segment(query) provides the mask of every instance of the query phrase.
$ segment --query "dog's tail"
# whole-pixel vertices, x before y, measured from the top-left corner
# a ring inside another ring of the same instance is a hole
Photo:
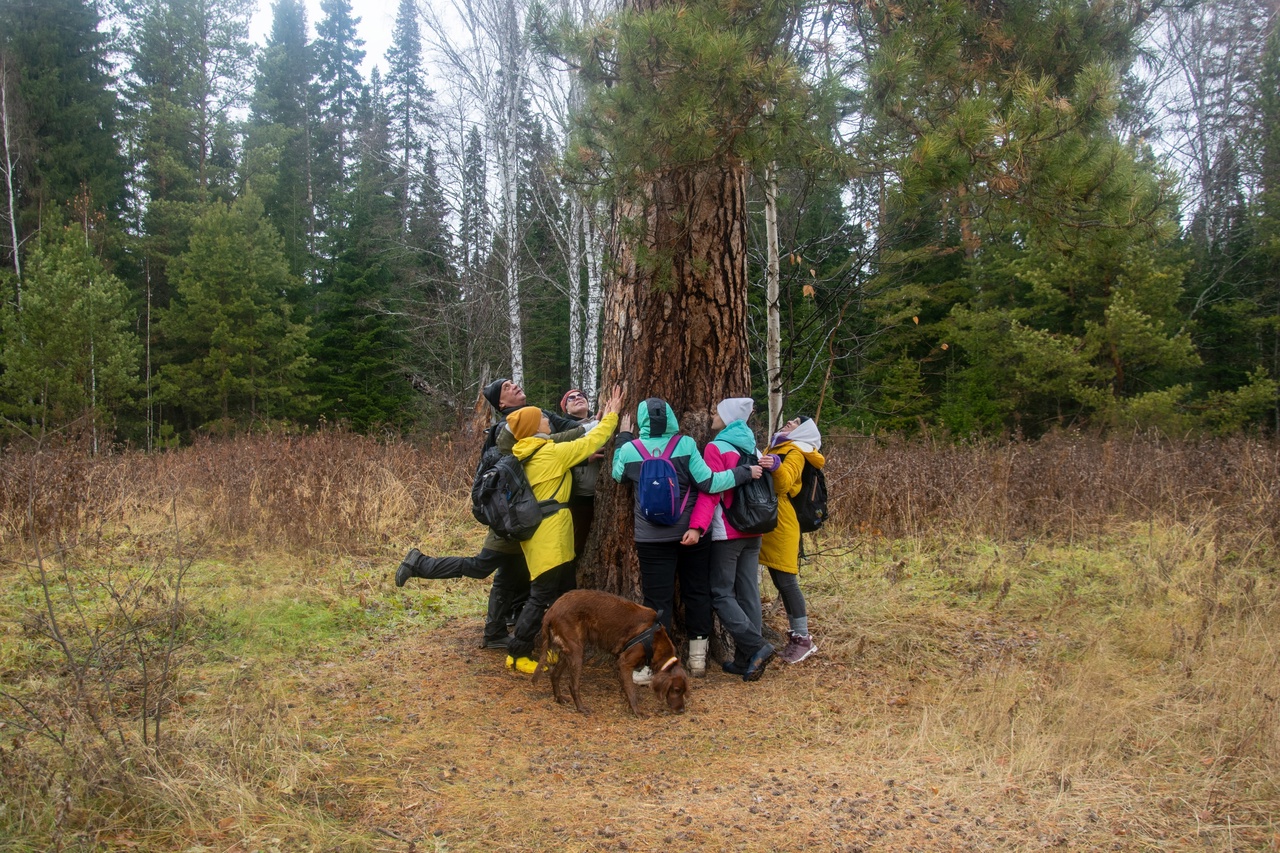
[[[542,652],[539,658],[538,664],[531,678],[531,683],[536,683],[541,673],[549,668],[557,659],[557,654],[552,647],[552,633],[550,628],[544,620],[542,631]]]

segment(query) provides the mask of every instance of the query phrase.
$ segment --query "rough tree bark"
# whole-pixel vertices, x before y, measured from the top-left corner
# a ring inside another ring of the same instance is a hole
[[[641,201],[620,202],[616,209],[612,268],[607,275],[601,354],[601,387],[608,388],[619,382],[625,390],[625,410],[634,414],[637,403],[651,395],[667,399],[680,420],[681,430],[703,442],[708,438],[710,406],[723,397],[749,395],[750,381],[747,329],[747,283],[745,173],[741,163],[732,161],[717,166],[667,171],[651,180]],[[634,550],[631,487],[615,485],[606,473],[598,486],[592,536],[581,564],[582,584],[638,599],[638,565]]]

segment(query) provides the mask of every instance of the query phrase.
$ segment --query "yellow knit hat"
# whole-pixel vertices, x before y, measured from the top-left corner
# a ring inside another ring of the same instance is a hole
[[[526,406],[508,415],[507,420],[508,427],[517,440],[532,436],[537,432],[543,416],[541,410],[535,406]]]

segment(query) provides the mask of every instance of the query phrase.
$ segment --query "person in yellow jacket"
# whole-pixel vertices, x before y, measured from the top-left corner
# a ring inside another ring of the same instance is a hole
[[[532,537],[520,543],[531,577],[530,593],[508,642],[508,665],[522,672],[533,673],[538,665],[532,654],[545,612],[558,597],[576,585],[573,519],[567,504],[572,488],[571,470],[602,448],[616,430],[622,399],[621,388],[616,386],[603,408],[600,422],[582,437],[572,441],[555,443],[549,437],[551,427],[545,414],[536,407],[524,407],[508,415],[507,424],[516,441],[512,453],[521,461],[535,497],[540,501],[553,500],[561,504],[559,511],[544,518]]]
[[[766,452],[778,460],[772,472],[778,503],[778,523],[775,529],[763,536],[758,563],[768,569],[769,575],[781,598],[789,620],[789,639],[779,656],[785,663],[798,663],[818,650],[809,631],[806,603],[798,582],[800,541],[801,534],[798,520],[790,498],[800,493],[802,471],[806,461],[821,470],[826,461],[820,452],[821,438],[816,422],[809,418],[799,417],[786,423]]]

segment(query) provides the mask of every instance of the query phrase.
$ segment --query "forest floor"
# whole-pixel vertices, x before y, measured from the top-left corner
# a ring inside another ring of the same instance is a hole
[[[165,747],[112,764],[88,736],[80,764],[57,764],[36,738],[13,739],[13,707],[0,723],[6,806],[0,809],[1,849],[255,851],[535,851],[1280,850],[1280,656],[1275,645],[1280,609],[1275,556],[1266,551],[1209,555],[1197,529],[1140,525],[1082,543],[998,542],[959,536],[922,541],[820,537],[802,574],[819,652],[797,666],[774,662],[757,684],[724,674],[713,661],[680,714],[667,713],[646,689],[636,719],[623,702],[611,660],[588,658],[582,689],[589,716],[553,702],[549,682],[507,671],[502,653],[478,648],[488,583],[475,580],[392,584],[400,545],[376,558],[297,558],[224,548],[193,563],[183,582],[189,642],[175,658],[177,702],[164,718]],[[66,677],[59,655],[41,650],[39,574],[6,567],[0,648],[6,688],[39,711],[37,680]],[[786,629],[785,616],[768,601],[765,621],[775,633]],[[112,562],[106,545],[85,560]]]

